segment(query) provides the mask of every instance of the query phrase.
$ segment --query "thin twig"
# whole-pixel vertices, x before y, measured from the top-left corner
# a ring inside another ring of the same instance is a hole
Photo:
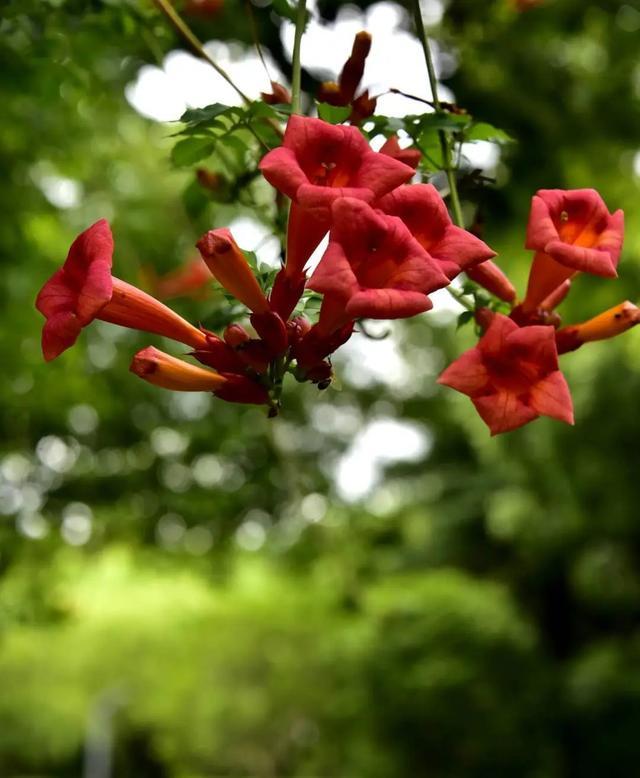
[[[246,105],[250,105],[252,100],[236,85],[228,74],[207,52],[202,43],[192,31],[176,11],[169,0],[153,0],[158,9],[163,13],[174,28],[183,38],[197,55],[209,63],[214,69],[236,92],[241,98]]]
[[[438,114],[446,114],[439,99],[437,79],[429,42],[424,27],[419,0],[413,0],[414,16],[417,34],[422,46],[425,58],[433,101],[433,107]],[[446,173],[449,185],[452,210],[455,223],[461,227],[465,227],[457,187],[455,172],[452,162],[450,142],[445,130],[439,130],[438,133],[442,150],[444,169]]]

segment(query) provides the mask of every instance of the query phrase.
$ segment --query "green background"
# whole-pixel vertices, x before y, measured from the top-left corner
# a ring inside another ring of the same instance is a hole
[[[127,373],[131,355],[151,339],[96,323],[60,360],[45,366],[38,347],[42,320],[32,306],[37,290],[63,259],[75,234],[103,215],[111,220],[116,238],[116,273],[137,284],[142,264],[166,272],[184,259],[210,219],[223,225],[236,211],[215,203],[195,215],[182,196],[194,172],[171,167],[172,128],[141,119],[125,101],[124,90],[142,64],[157,62],[180,43],[148,3],[65,0],[8,0],[0,24],[0,169],[0,304],[2,312],[0,419],[0,776],[99,776],[109,754],[116,776],[234,776],[322,778],[612,777],[636,775],[640,758],[640,577],[639,458],[640,334],[636,331],[563,357],[562,366],[575,396],[576,428],[545,420],[492,440],[466,398],[434,386],[438,370],[473,342],[473,332],[427,315],[398,326],[395,332],[411,373],[402,384],[341,376],[341,391],[288,384],[283,417],[269,422],[261,410],[163,393]],[[560,313],[571,323],[640,293],[640,179],[632,167],[640,142],[640,12],[633,1],[551,0],[521,15],[506,1],[452,0],[434,36],[456,50],[460,66],[448,83],[469,113],[508,131],[519,143],[504,150],[496,187],[482,193],[486,238],[522,292],[530,259],[522,246],[530,196],[539,188],[596,187],[611,209],[626,210],[626,238],[618,281],[580,278]],[[330,470],[365,424],[388,417],[416,425],[430,442],[419,460],[390,465],[369,496],[355,503],[339,499]],[[226,0],[221,15],[193,23],[202,38],[251,38],[241,0]],[[79,205],[57,209],[43,194],[50,176],[67,176],[83,186]],[[254,10],[261,37],[281,62],[276,17],[270,7]],[[193,320],[212,321],[221,304],[214,294],[209,301],[178,300],[175,307]],[[335,14],[338,2],[320,4],[327,18]]]

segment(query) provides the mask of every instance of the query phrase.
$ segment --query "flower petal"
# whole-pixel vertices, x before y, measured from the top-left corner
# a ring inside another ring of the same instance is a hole
[[[526,404],[515,394],[505,391],[480,397],[472,398],[473,403],[482,419],[488,426],[492,436],[516,429],[535,419],[540,415],[533,408]]]
[[[472,348],[465,352],[443,371],[437,380],[439,384],[445,385],[471,397],[484,393],[488,388],[490,381],[490,377],[482,359],[482,354],[478,348]]]
[[[557,369],[537,383],[531,390],[529,394],[528,403],[538,414],[550,417],[574,425],[573,408],[571,394],[564,375]]]
[[[346,312],[350,318],[394,319],[414,316],[432,308],[432,303],[425,294],[413,291],[407,291],[390,288],[382,289],[367,289],[358,292],[350,298],[346,306]]]

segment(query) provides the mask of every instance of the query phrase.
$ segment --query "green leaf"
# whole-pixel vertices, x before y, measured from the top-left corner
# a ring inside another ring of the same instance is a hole
[[[349,116],[352,110],[350,106],[334,106],[327,103],[316,102],[319,118],[332,124],[339,124],[345,121]]]
[[[474,319],[474,312],[465,310],[458,316],[456,330],[462,327]]]
[[[465,133],[465,141],[469,142],[482,141],[487,141],[499,144],[506,144],[516,142],[507,132],[485,122],[476,122]]]
[[[174,147],[171,153],[171,159],[175,166],[182,167],[190,166],[209,156],[213,151],[215,147],[216,141],[210,138],[192,137],[188,137],[178,142]]]
[[[195,124],[210,121],[231,108],[232,107],[217,103],[201,108],[189,109],[180,117],[180,121],[186,124]]]
[[[457,114],[442,112],[430,112],[424,114],[405,117],[405,128],[409,134],[414,134],[416,131],[423,132],[427,130],[439,130],[447,132],[458,132],[462,130],[470,124],[473,119],[467,114]]]

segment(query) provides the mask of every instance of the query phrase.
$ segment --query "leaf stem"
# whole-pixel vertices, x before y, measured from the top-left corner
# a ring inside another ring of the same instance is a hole
[[[169,0],[153,0],[158,9],[162,12],[176,31],[189,45],[196,54],[210,64],[214,69],[237,93],[246,105],[250,105],[251,101],[233,81],[229,75],[207,52],[202,43],[179,15]]]
[[[468,311],[475,313],[475,305],[469,301],[464,293],[454,288],[453,286],[449,285],[446,289],[449,294],[461,305]]]
[[[456,179],[456,170],[452,162],[452,152],[450,138],[444,130],[439,130],[438,132],[443,158],[443,168],[447,176],[449,187],[451,206],[453,214],[453,219],[457,226],[464,227],[464,223]],[[420,5],[420,0],[413,0],[414,17],[417,35],[422,45],[426,63],[434,108],[436,113],[446,114],[439,99],[437,79],[429,41],[423,23]]]
[[[301,76],[301,65],[300,61],[301,49],[301,42],[306,24],[306,0],[298,0],[295,31],[293,52],[292,57],[292,113],[296,114],[300,114]]]

